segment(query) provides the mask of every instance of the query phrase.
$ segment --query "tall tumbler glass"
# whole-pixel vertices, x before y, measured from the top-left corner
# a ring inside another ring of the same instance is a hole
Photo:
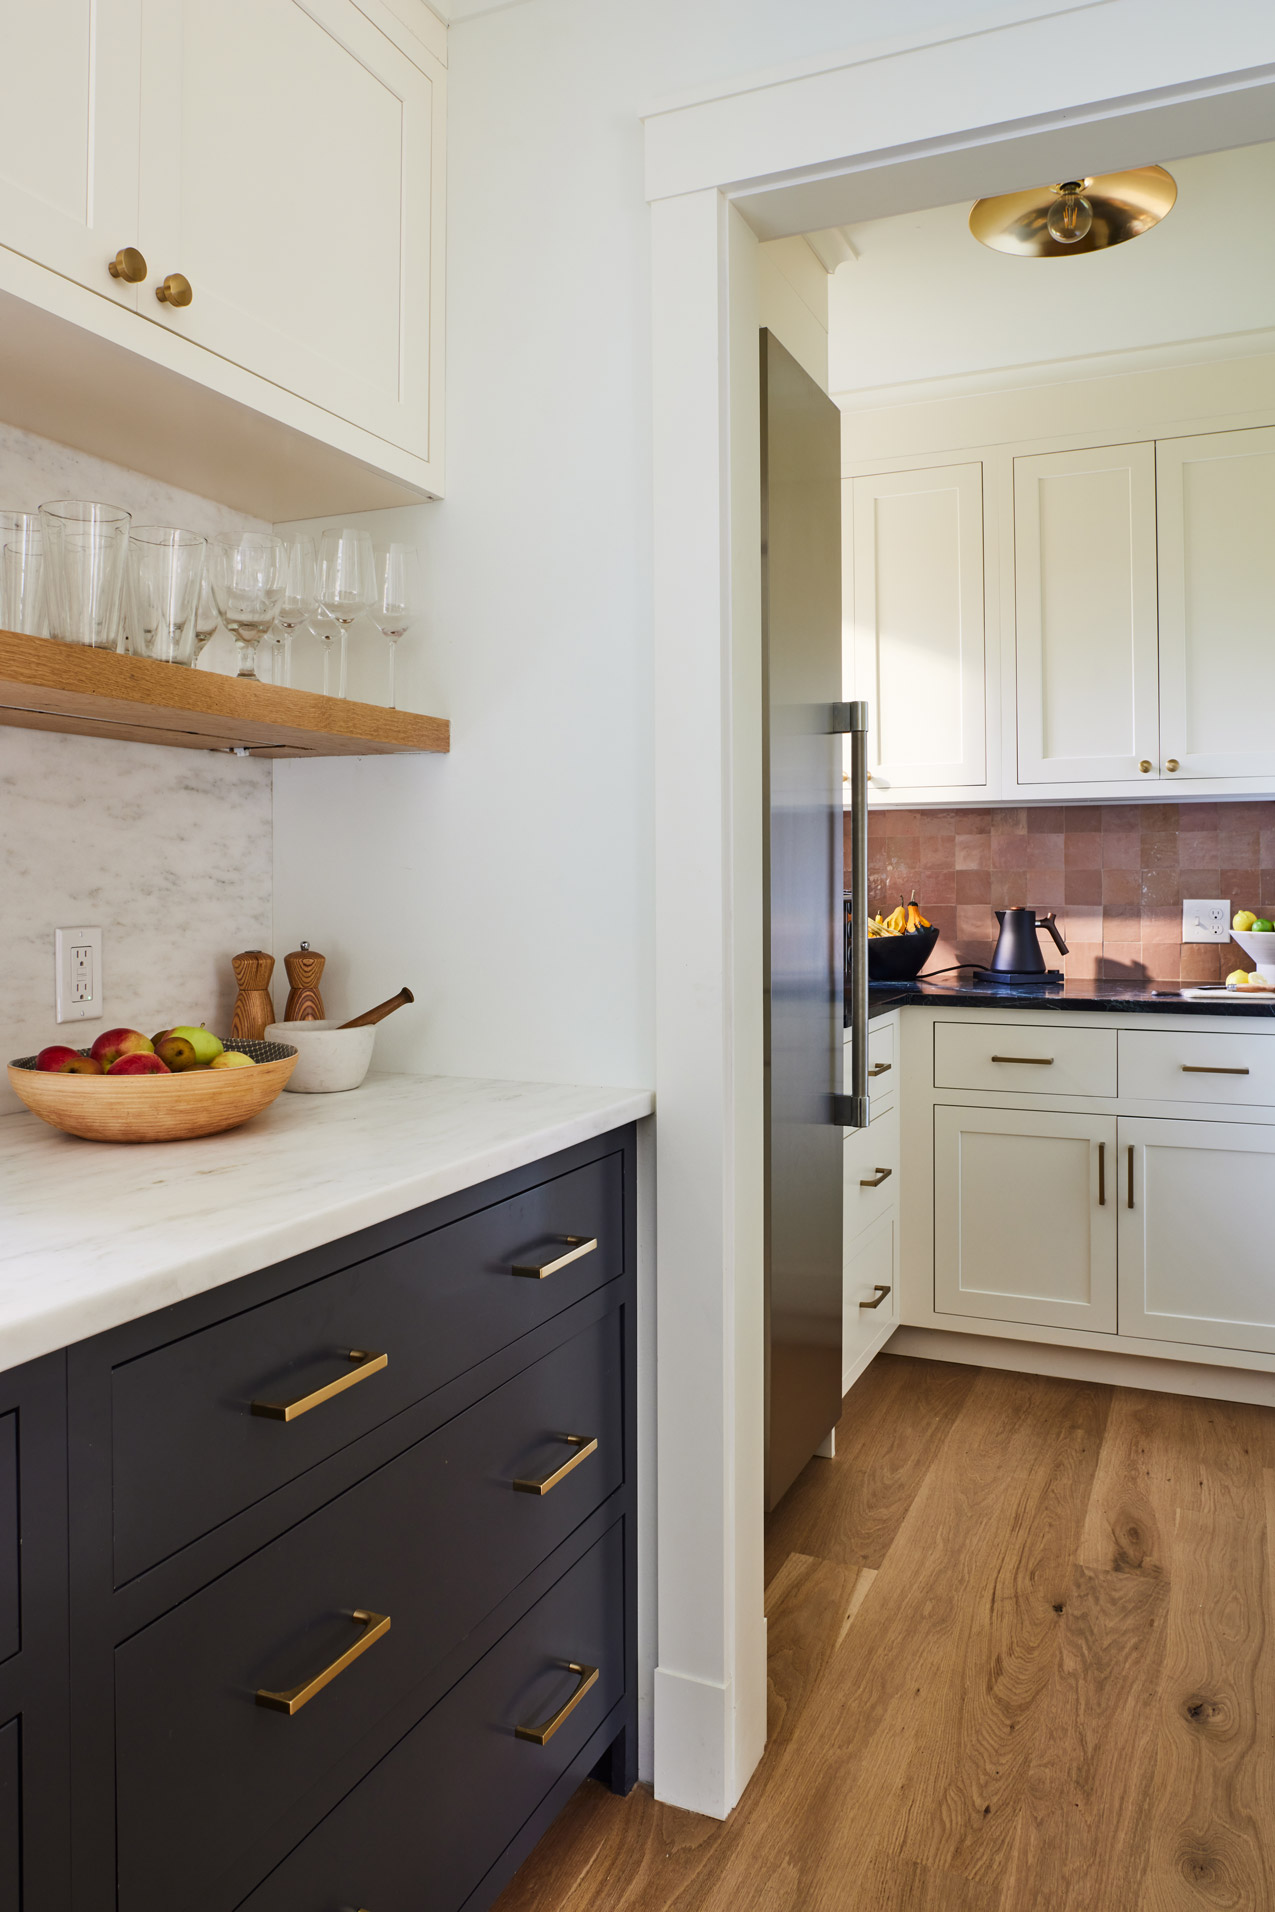
[[[36,514],[0,509],[0,627],[10,631],[39,636],[47,635],[48,627],[44,601],[43,538],[40,523]]]
[[[174,527],[144,526],[132,528],[129,539],[127,583],[129,631],[135,645],[154,660],[192,667],[196,651],[195,613],[204,571],[206,540],[197,534]]]
[[[39,517],[43,534],[45,586],[50,635],[64,642],[118,651],[121,642],[123,592],[131,515],[121,507],[84,501],[58,501],[40,506]]]

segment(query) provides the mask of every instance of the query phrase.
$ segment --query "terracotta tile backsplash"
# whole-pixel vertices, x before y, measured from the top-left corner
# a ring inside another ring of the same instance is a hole
[[[928,970],[989,960],[997,932],[994,909],[1012,904],[1054,910],[1071,952],[1062,965],[1070,978],[1216,981],[1244,961],[1235,945],[1181,944],[1182,897],[1228,897],[1232,908],[1275,909],[1275,800],[1209,804],[1090,804],[950,810],[872,810],[869,820],[869,888],[872,907],[887,911],[915,888],[921,907],[942,933]],[[1052,967],[1057,959],[1046,939],[1046,956]]]

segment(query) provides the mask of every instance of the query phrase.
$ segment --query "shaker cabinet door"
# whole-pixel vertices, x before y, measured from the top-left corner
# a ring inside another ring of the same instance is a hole
[[[1269,782],[1275,775],[1275,460],[1275,428],[1261,428],[1160,441],[1156,446],[1159,537],[1161,728],[1165,769],[1173,761],[1178,777],[1249,777]]]
[[[1150,443],[1021,457],[1014,460],[1018,784],[1128,782],[1136,786],[1158,775],[1160,765],[1158,708],[1155,450]]]
[[[157,283],[176,273],[190,283],[188,305],[161,304],[147,286],[140,307],[147,317],[288,391],[421,456],[431,456],[430,374],[441,310],[440,204],[443,71],[418,44],[410,56],[351,0],[143,0],[141,214],[144,247]]]
[[[138,153],[140,0],[0,0],[0,69],[3,75],[3,110],[0,114],[0,245],[135,310],[138,286],[110,276],[108,265],[120,249],[139,246]]]

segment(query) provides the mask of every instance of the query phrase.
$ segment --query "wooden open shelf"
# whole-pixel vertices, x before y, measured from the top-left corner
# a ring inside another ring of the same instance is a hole
[[[449,751],[449,723],[443,719],[257,683],[0,630],[0,724],[204,750],[244,750],[256,757],[294,758]]]

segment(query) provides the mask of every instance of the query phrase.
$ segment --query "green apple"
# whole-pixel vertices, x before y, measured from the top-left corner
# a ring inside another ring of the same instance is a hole
[[[223,1049],[221,1053],[214,1057],[208,1066],[213,1069],[224,1070],[255,1066],[252,1057],[240,1051]]]
[[[190,1043],[195,1051],[196,1061],[200,1064],[210,1064],[215,1057],[223,1053],[223,1043],[203,1026],[176,1025],[169,1032],[169,1039],[178,1038]]]

